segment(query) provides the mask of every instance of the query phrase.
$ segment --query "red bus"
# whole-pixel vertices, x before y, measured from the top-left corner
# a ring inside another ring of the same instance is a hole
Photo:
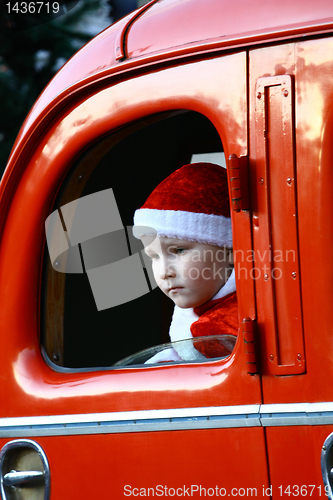
[[[0,185],[0,314],[1,336],[0,363],[0,465],[2,500],[34,498],[57,500],[139,497],[251,497],[276,499],[297,496],[332,498],[333,434],[333,397],[329,381],[333,371],[333,307],[329,305],[333,290],[333,268],[329,249],[333,247],[333,140],[333,1],[292,0],[279,2],[271,0],[153,0],[100,33],[67,62],[43,92],[21,128]],[[217,158],[228,167],[240,329],[235,347],[227,358],[145,365],[139,352],[167,343],[171,309],[158,290],[142,286],[128,302],[97,309],[85,269],[76,270],[80,255],[73,256],[74,268],[61,269],[61,255],[69,256],[69,245],[54,249],[54,260],[50,259],[44,222],[63,207],[92,198],[98,207],[98,194],[112,189],[124,228],[132,225],[132,215],[158,183],[177,168],[198,159]]]

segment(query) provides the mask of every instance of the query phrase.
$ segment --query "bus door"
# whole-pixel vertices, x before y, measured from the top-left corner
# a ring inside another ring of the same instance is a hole
[[[51,491],[51,498],[64,500],[132,496],[187,496],[189,492],[199,496],[254,496],[267,499],[269,486],[264,430],[260,423],[261,387],[255,355],[255,337],[253,325],[255,317],[251,215],[244,191],[241,206],[234,195],[231,201],[240,330],[234,350],[224,358],[146,365],[144,352],[167,342],[172,308],[153,283],[141,249],[133,246],[130,238],[133,215],[157,184],[173,171],[187,163],[204,160],[246,172],[248,152],[247,110],[247,57],[245,51],[234,54],[187,61],[155,69],[137,69],[134,77],[130,72],[89,82],[84,93],[72,94],[43,130],[37,142],[22,151],[22,161],[8,211],[1,244],[1,300],[2,348],[0,352],[1,377],[0,434],[3,500],[12,498],[16,488],[23,489],[21,470],[43,471],[46,492]],[[116,233],[125,244],[115,258],[96,256],[93,251],[111,244]],[[45,220],[52,221],[55,239],[48,248],[45,235]],[[43,457],[42,463],[26,459],[32,454]],[[93,250],[89,261],[86,251],[90,244]],[[233,176],[230,181],[233,190],[235,183]],[[105,287],[97,294],[100,283]],[[105,219],[105,206],[110,216]]]
[[[331,493],[330,476],[331,453],[324,443],[332,431],[332,393],[327,381],[332,375],[331,350],[332,307],[327,303],[332,291],[332,264],[329,256],[332,243],[332,217],[333,211],[331,191],[332,107],[333,84],[332,69],[333,38],[323,38],[252,50],[250,54],[250,149],[253,195],[253,233],[256,275],[257,321],[261,350],[263,401],[261,420],[266,432],[270,476],[273,489],[273,498],[286,498],[297,495],[320,497]],[[321,467],[326,481],[324,485]]]

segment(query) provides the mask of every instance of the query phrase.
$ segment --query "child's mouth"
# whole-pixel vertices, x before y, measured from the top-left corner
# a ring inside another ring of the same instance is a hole
[[[182,287],[173,287],[169,289],[168,292],[169,293],[174,293],[178,292],[184,288]]]

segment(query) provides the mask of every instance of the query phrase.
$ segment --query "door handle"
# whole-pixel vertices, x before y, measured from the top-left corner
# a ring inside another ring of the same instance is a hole
[[[32,498],[49,500],[50,494],[50,473],[48,461],[44,451],[39,444],[34,441],[27,439],[22,439],[9,442],[5,444],[0,453],[0,495],[2,500],[14,500],[18,498],[18,492],[20,492],[20,498],[25,499]]]
[[[41,471],[17,471],[13,470],[10,472],[5,474],[3,478],[3,482],[5,486],[16,486],[28,483],[34,481],[38,480],[44,477],[44,473]]]
[[[321,453],[321,468],[323,480],[325,488],[325,495],[329,500],[333,500],[333,491],[332,493],[333,487],[333,433],[331,433],[326,439],[323,445]]]

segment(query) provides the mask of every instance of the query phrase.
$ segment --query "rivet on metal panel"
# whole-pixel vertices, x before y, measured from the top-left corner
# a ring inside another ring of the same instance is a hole
[[[58,354],[54,354],[53,356],[53,360],[54,362],[58,362],[59,360],[59,355]]]
[[[302,355],[299,353],[298,352],[297,359],[298,360],[300,361],[302,359]]]
[[[287,184],[290,185],[292,184],[292,180],[289,176],[287,179]]]
[[[259,180],[260,185],[263,185],[264,183],[264,179],[261,177]]]
[[[264,276],[264,280],[267,281],[268,280],[268,276],[266,273]]]
[[[82,173],[80,176],[79,174],[78,181],[82,181],[83,177]]]
[[[262,93],[261,92],[257,92],[257,98],[260,99],[261,99],[262,95]]]
[[[292,278],[295,279],[296,279],[297,275],[297,273],[296,272],[292,272]]]
[[[287,89],[286,88],[283,92],[283,94],[286,98],[289,94],[289,93]]]
[[[269,356],[270,361],[273,361],[274,360],[274,356],[275,355],[271,354]]]

